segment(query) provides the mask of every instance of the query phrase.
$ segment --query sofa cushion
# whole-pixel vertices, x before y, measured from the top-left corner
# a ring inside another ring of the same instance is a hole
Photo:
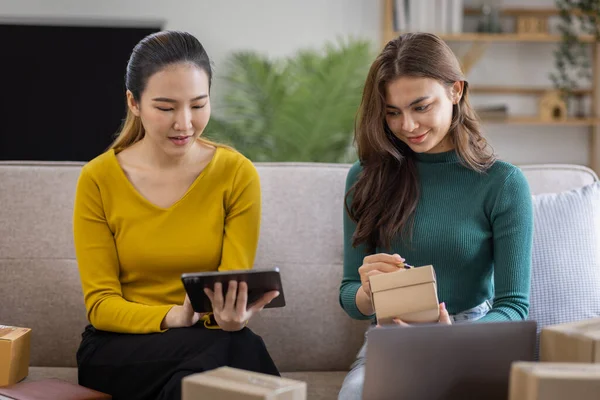
[[[530,309],[529,318],[537,321],[539,330],[544,326],[600,316],[600,182],[577,189],[554,194],[545,194],[533,196],[534,210],[534,234]]]
[[[337,399],[340,390],[347,371],[333,371],[329,372],[317,371],[311,372],[298,372],[282,373],[282,376],[286,378],[302,381],[307,383],[307,399],[314,400],[318,400]]]
[[[77,368],[61,367],[30,367],[28,375],[24,381],[27,382],[39,381],[41,380],[54,378],[63,380],[74,384],[78,384],[78,372]]]
[[[263,208],[260,237],[255,268],[280,267],[284,292],[286,299],[286,307],[277,309],[265,309],[250,321],[249,326],[263,338],[276,364],[282,372],[297,371],[335,371],[348,370],[361,346],[368,322],[353,320],[345,314],[338,302],[339,288],[342,279],[343,245],[342,221],[345,180],[349,165],[324,165],[296,164],[292,165],[258,164],[257,168],[261,179]]]
[[[72,367],[76,365],[75,355],[84,329],[87,323],[79,274],[75,260],[42,258],[32,258],[4,259],[0,258],[0,277],[10,285],[9,290],[0,289],[2,295],[0,307],[0,321],[5,324],[31,328],[31,365],[53,367]]]
[[[521,165],[520,168],[528,181],[532,194],[555,193],[580,188],[593,183],[598,180],[597,174],[588,167],[580,165],[556,164],[537,164],[535,165]]]

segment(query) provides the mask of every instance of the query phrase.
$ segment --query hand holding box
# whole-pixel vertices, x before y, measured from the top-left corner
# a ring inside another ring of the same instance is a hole
[[[431,323],[439,321],[439,307],[435,274],[433,266],[429,265],[407,269],[401,269],[395,272],[373,275],[369,277],[373,305],[377,318],[378,324],[392,324],[394,318],[398,318],[407,323]]]

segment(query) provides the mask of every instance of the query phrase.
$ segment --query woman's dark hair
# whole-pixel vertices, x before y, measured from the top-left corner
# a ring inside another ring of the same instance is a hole
[[[469,102],[469,88],[456,57],[447,44],[436,35],[427,33],[406,33],[390,41],[373,63],[367,77],[356,122],[355,139],[362,170],[356,182],[346,195],[346,210],[357,225],[353,238],[353,246],[365,243],[372,252],[378,247],[389,249],[393,238],[399,233],[403,239],[411,238],[414,215],[419,198],[419,185],[414,152],[391,132],[385,120],[385,101],[386,85],[401,77],[422,77],[434,79],[449,89],[457,81],[464,82],[463,94],[458,104],[454,104],[449,134],[460,160],[467,167],[480,172],[487,170],[494,162],[495,158],[480,130],[479,122]],[[348,197],[352,193],[352,200],[348,207]]]
[[[135,46],[128,62],[125,77],[125,85],[127,90],[131,91],[136,102],[140,102],[141,96],[147,85],[149,79],[156,73],[171,65],[182,63],[190,63],[205,71],[208,77],[210,90],[212,78],[211,62],[202,44],[191,34],[178,31],[160,31],[144,38]],[[117,137],[110,147],[117,151],[121,151],[142,139],[145,135],[145,131],[139,117],[135,116],[128,108],[125,120]]]

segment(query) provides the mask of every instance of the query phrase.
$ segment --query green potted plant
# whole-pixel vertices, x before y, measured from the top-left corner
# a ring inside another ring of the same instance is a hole
[[[371,43],[365,40],[350,39],[336,44],[328,43],[323,50],[301,50],[293,56],[274,60],[255,52],[237,52],[231,55],[224,65],[222,101],[217,104],[206,131],[208,137],[230,144],[255,162],[295,161],[300,162],[350,162],[356,158],[352,145],[355,115],[360,102],[364,81],[373,58]]]
[[[563,39],[555,52],[555,63],[556,71],[550,75],[556,89],[560,90],[565,97],[570,96],[573,89],[577,88],[579,79],[592,80],[592,71],[588,45],[580,40],[579,35],[584,34],[592,35],[596,41],[600,41],[600,0],[556,0],[556,5],[559,11],[560,23],[558,28]]]

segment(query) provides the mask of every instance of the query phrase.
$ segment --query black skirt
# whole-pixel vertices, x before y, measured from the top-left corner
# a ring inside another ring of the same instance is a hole
[[[141,334],[123,334],[97,330],[90,325],[84,331],[81,344],[77,353],[78,377],[80,385],[112,395],[114,400],[168,400],[181,400],[181,379],[188,375],[226,366],[278,376],[279,372],[269,354],[261,337],[246,328],[236,332],[228,332],[217,329],[207,329],[201,322],[193,327],[170,329],[164,333]]]

